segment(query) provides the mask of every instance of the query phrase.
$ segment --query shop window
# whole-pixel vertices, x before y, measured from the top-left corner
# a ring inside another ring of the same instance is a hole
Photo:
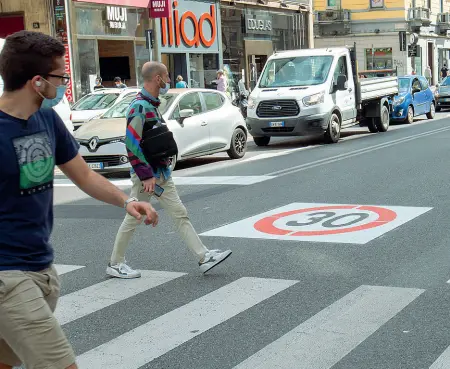
[[[202,106],[199,94],[197,93],[189,93],[181,98],[179,104],[179,110],[191,109],[194,111],[194,115],[196,115],[202,113]]]
[[[188,84],[191,88],[215,88],[214,83],[216,76],[218,68],[218,54],[189,54],[190,68],[190,78]]]
[[[203,96],[206,104],[206,107],[208,111],[213,110],[220,108],[223,104],[223,100],[221,96],[217,93],[211,92],[207,92],[209,93],[202,93]]]
[[[369,49],[365,49],[366,59],[366,70],[375,70],[392,69],[392,48],[371,48]]]

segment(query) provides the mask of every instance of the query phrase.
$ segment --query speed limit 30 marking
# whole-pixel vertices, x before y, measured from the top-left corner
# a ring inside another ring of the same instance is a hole
[[[366,205],[293,203],[234,223],[229,224],[202,234],[202,235],[209,236],[278,239],[283,240],[364,244],[386,233],[432,209],[433,208],[415,207],[385,206]]]

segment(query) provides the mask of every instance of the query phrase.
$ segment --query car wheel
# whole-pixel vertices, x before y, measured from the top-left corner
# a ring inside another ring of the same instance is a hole
[[[339,116],[337,114],[333,113],[330,118],[330,119],[327,130],[325,133],[324,138],[325,143],[336,143],[339,141],[341,124]]]
[[[413,124],[414,120],[414,110],[412,106],[409,106],[408,109],[407,114],[406,123],[411,124]]]
[[[253,137],[253,139],[256,145],[259,146],[267,146],[269,143],[271,138],[269,137],[271,136],[265,136],[261,137]]]
[[[435,107],[434,103],[431,103],[430,110],[430,112],[426,115],[428,119],[434,119],[435,115]]]
[[[245,133],[241,128],[237,128],[233,133],[231,141],[231,145],[229,150],[227,152],[230,158],[234,159],[238,159],[243,157],[245,155],[247,147],[247,137]]]

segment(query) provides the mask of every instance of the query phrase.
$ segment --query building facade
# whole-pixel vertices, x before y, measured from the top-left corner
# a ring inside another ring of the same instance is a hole
[[[277,51],[312,47],[312,3],[308,1],[280,1],[252,0],[244,1],[222,0],[221,5],[223,60],[223,67],[235,82],[243,77],[248,88],[253,89],[268,57]]]
[[[382,75],[384,70],[397,69],[399,75],[415,73],[423,75],[427,65],[431,68],[433,85],[440,80],[440,69],[449,59],[450,39],[448,35],[450,28],[450,3],[440,0],[314,0],[315,19],[314,30],[315,43],[316,47],[326,47],[352,45],[356,43],[359,70],[379,70],[381,73],[367,73],[373,75]]]

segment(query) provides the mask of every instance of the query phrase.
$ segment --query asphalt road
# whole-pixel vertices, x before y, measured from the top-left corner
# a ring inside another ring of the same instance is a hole
[[[209,248],[233,249],[233,255],[209,274],[201,275],[193,257],[177,235],[170,219],[155,203],[160,215],[160,225],[154,229],[142,226],[138,228],[127,256],[130,265],[145,272],[140,280],[110,280],[104,274],[117,230],[124,216],[124,211],[89,199],[62,177],[55,181],[55,225],[52,238],[63,285],[58,317],[77,354],[81,369],[127,368],[176,369],[397,369],[450,368],[450,318],[449,249],[450,117],[442,112],[435,121],[419,120],[412,126],[399,125],[382,134],[368,134],[365,129],[351,130],[338,145],[326,145],[306,139],[280,139],[267,148],[250,147],[249,153],[242,161],[232,161],[219,156],[182,163],[174,175],[182,199],[201,238]],[[128,190],[126,177],[115,182]]]

